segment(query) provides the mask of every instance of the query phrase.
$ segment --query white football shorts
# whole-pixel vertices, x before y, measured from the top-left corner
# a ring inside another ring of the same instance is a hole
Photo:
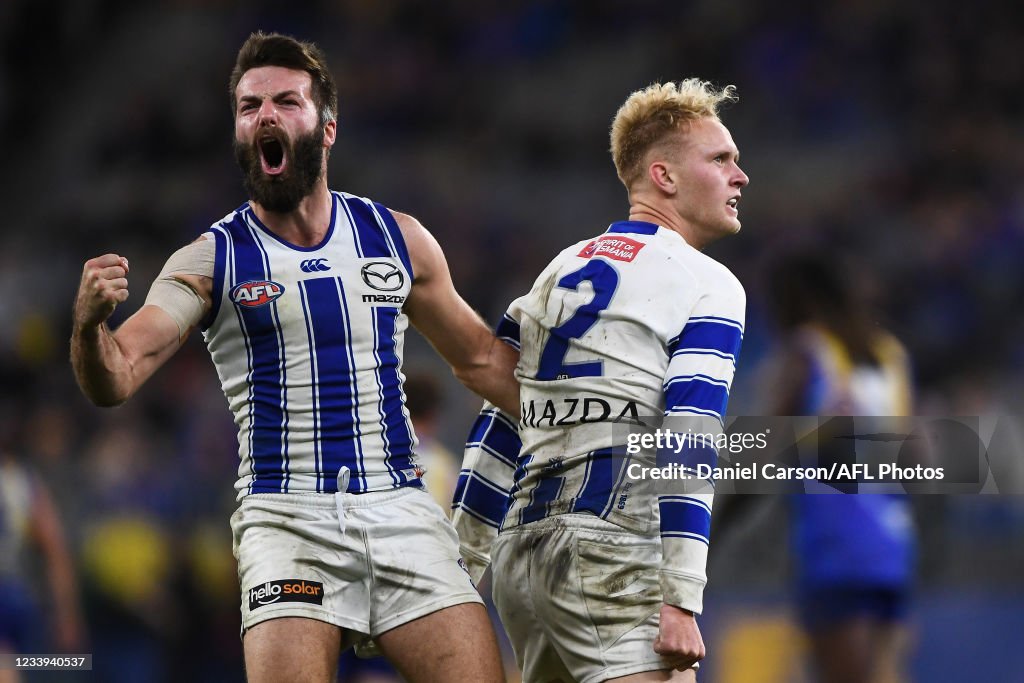
[[[587,513],[556,515],[500,532],[492,550],[493,598],[513,647],[525,683],[541,683],[556,680],[590,683],[641,672],[671,669],[673,663],[653,651],[662,599],[659,577],[661,538],[641,536]]]
[[[346,634],[345,644],[368,645],[366,641],[398,626],[441,609],[463,603],[482,603],[460,556],[456,531],[427,491],[408,487],[360,494],[338,493],[251,494],[245,497],[231,519],[234,554],[237,560],[241,592],[242,633],[260,622],[281,617],[306,617],[333,624],[352,632]]]

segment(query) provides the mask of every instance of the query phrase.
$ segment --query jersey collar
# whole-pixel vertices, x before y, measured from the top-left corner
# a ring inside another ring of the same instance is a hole
[[[611,233],[619,233],[651,235],[656,233],[659,226],[652,223],[640,221],[619,221],[611,224],[606,232]]]

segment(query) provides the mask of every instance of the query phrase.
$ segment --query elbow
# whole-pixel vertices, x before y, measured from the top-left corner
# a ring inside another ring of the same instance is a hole
[[[91,403],[97,407],[106,408],[118,407],[126,402],[130,396],[126,393],[108,392],[97,392],[83,391]]]
[[[114,387],[98,387],[82,380],[78,378],[79,387],[84,395],[94,406],[102,408],[108,408],[120,406],[130,398],[131,392],[120,390]]]
[[[474,366],[463,366],[461,367],[453,367],[452,370],[455,377],[466,387],[475,393],[479,393],[480,369]]]

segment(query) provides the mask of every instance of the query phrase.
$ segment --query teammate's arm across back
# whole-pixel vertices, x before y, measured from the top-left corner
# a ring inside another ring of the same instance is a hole
[[[86,261],[74,308],[71,359],[76,378],[84,394],[98,406],[114,406],[124,402],[165,362],[179,349],[192,327],[209,308],[212,295],[212,279],[194,275],[176,274],[174,279],[194,292],[200,303],[187,318],[185,327],[161,306],[147,303],[113,332],[106,322],[117,306],[128,299],[128,259],[116,254],[108,254]]]
[[[413,269],[414,284],[405,308],[410,320],[450,365],[456,377],[470,389],[518,418],[519,412],[519,387],[513,375],[519,353],[496,339],[492,330],[455,290],[444,254],[434,237],[413,217],[392,211],[408,247]]]

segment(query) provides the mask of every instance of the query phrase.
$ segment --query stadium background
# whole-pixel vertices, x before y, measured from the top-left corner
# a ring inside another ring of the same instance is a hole
[[[237,595],[228,527],[237,459],[233,425],[198,335],[126,407],[101,411],[90,406],[75,388],[67,359],[71,303],[84,259],[112,250],[130,258],[132,296],[117,318],[137,309],[165,257],[245,199],[230,150],[231,120],[225,86],[236,50],[250,30],[277,30],[317,41],[326,49],[340,88],[340,133],[330,161],[331,186],[373,198],[419,217],[441,241],[460,292],[492,322],[558,250],[624,216],[626,201],[606,151],[609,120],[627,93],[650,82],[694,75],[738,86],[741,102],[724,113],[752,181],[741,206],[743,233],[708,250],[737,274],[750,294],[748,325],[730,413],[757,412],[760,365],[776,339],[760,296],[763,270],[776,255],[797,245],[822,245],[848,266],[914,357],[920,413],[935,415],[1020,415],[1024,349],[1024,192],[1024,23],[1015,3],[881,0],[746,2],[322,2],[284,8],[274,2],[12,0],[0,6],[0,113],[4,134],[0,265],[0,372],[5,448],[37,470],[55,493],[77,562],[98,680],[240,680]],[[959,496],[928,499],[919,506],[923,548],[913,669],[919,681],[1011,681],[1024,669],[1024,505],[1019,497]],[[784,640],[787,564],[781,520],[769,519],[760,533],[743,533],[713,551],[705,633],[710,646],[709,680],[754,680],[735,663],[761,668],[765,649]],[[441,440],[457,451],[478,403],[456,385],[422,340],[411,334],[407,366],[445,377],[447,397]],[[723,616],[735,610],[751,629],[727,632]]]

